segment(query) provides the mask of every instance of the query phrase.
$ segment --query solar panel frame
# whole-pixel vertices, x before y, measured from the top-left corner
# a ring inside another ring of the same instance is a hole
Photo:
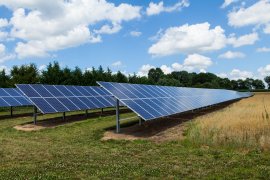
[[[24,106],[30,106],[32,105],[31,101],[27,100],[29,99],[23,95],[18,89],[14,88],[0,88],[0,107],[7,107]]]
[[[122,83],[101,82],[97,83],[106,90],[123,104],[128,107],[140,117],[145,120],[149,120],[156,119],[161,117],[173,115],[188,111],[193,110],[227,101],[234,100],[250,96],[250,93],[242,93],[230,90],[205,89],[199,88],[173,87],[168,86],[146,85]],[[228,96],[220,96],[220,93],[224,93]]]
[[[106,91],[104,91],[101,87],[85,86],[58,85],[29,84],[17,84],[18,89],[29,98],[30,101],[39,109],[41,113],[46,114],[62,112],[68,112],[73,111],[94,109],[111,107],[116,105],[112,101],[113,97]]]

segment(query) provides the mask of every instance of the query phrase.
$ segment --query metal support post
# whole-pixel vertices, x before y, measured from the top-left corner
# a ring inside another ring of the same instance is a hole
[[[139,117],[139,124],[141,127],[142,123],[142,119],[143,118]]]
[[[116,132],[119,133],[120,131],[120,121],[119,106],[119,101],[117,98],[116,103]]]
[[[67,113],[63,112],[63,120],[67,119],[66,118],[66,114]]]
[[[38,123],[37,122],[37,110],[36,106],[34,106],[34,110],[33,117],[34,124]]]
[[[10,115],[12,118],[13,114],[13,107],[11,105],[10,110]]]
[[[86,119],[88,116],[88,110],[86,110],[85,113]]]

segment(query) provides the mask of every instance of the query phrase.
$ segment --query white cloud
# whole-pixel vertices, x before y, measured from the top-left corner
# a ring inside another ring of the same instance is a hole
[[[131,30],[130,35],[134,37],[138,37],[141,36],[142,32],[136,31],[132,31]]]
[[[99,42],[101,41],[99,36],[96,37],[92,36],[92,35],[88,28],[84,26],[79,26],[68,32],[64,35],[52,36],[45,38],[42,40],[31,40],[26,43],[21,42],[17,43],[17,45],[15,49],[15,51],[18,55],[19,58],[31,57],[43,57],[48,55],[47,51],[55,51],[80,45],[86,43],[90,42],[93,43]]]
[[[228,15],[229,25],[236,27],[241,27],[251,25],[265,25],[270,23],[270,1],[268,0],[261,0],[259,1],[247,8],[240,7],[242,8],[238,9],[235,9],[231,12]],[[266,31],[267,33],[267,28]]]
[[[10,74],[10,68],[8,68],[8,67],[4,65],[0,65],[0,71],[6,70],[5,71],[6,74]]]
[[[228,78],[228,75],[225,73],[219,73],[215,75],[219,76],[217,77],[224,78]]]
[[[17,38],[17,40],[22,42],[17,43],[16,52],[20,58],[35,56],[39,57],[48,55],[50,52],[80,45],[86,43],[95,43],[101,41],[101,36],[98,34],[110,34],[118,32],[121,28],[121,23],[124,21],[129,21],[141,17],[141,7],[123,3],[117,6],[116,5],[105,0],[77,1],[71,1],[61,0],[57,1],[53,0],[49,0],[45,1],[41,0],[30,0],[26,1],[14,0],[0,0],[0,6],[3,5],[9,8],[13,11],[13,15],[9,22],[11,29],[10,34],[11,38]],[[102,26],[97,30],[90,30],[94,27],[96,27],[100,25]]]
[[[148,71],[153,68],[154,68],[156,67],[149,64],[145,64],[147,65],[143,65],[139,70],[138,74],[136,75],[141,76],[147,76],[148,75]]]
[[[260,47],[262,48],[257,48],[257,50],[255,51],[260,52],[270,52],[270,48],[264,47]]]
[[[270,34],[270,23],[266,25],[264,29],[264,33],[266,34]]]
[[[180,11],[182,8],[190,6],[189,5],[189,1],[187,0],[180,0],[180,1],[172,6],[165,7],[164,4],[164,2],[162,1],[158,3],[150,2],[149,5],[146,10],[146,14],[149,16],[153,15],[157,15],[161,13],[162,12],[167,12]]]
[[[224,2],[221,7],[221,8],[225,8],[233,3],[237,2],[239,0],[224,0]]]
[[[113,67],[118,67],[122,66],[122,62],[121,61],[117,61],[113,63],[112,64]]]
[[[210,58],[197,54],[190,54],[192,55],[188,55],[188,57],[184,60],[183,64],[178,63],[176,62],[171,65],[172,66],[164,65],[160,66],[160,68],[164,73],[165,74],[169,74],[174,71],[182,71],[195,72],[193,71],[202,72],[206,72],[206,69],[213,64],[213,63]],[[138,73],[139,76],[146,76],[148,75],[148,71],[153,68],[157,68],[156,67],[149,64],[146,64],[141,67]]]
[[[232,34],[232,36],[228,38],[228,44],[234,45],[232,46],[235,47],[239,47],[247,45],[253,45],[259,38],[257,33],[250,33],[252,34],[248,34],[238,37],[237,39],[234,34],[233,36]]]
[[[241,52],[239,52],[227,51],[226,53],[219,55],[219,58],[230,59],[240,58],[244,58],[245,56],[245,54]]]
[[[15,55],[11,54],[9,54],[6,52],[6,48],[4,44],[0,44],[0,63],[2,63],[8,60],[15,58]]]
[[[243,70],[235,69],[234,68],[231,72],[225,73],[221,73],[215,74],[218,76],[222,78],[228,78],[232,80],[237,80],[241,79],[244,80],[248,78],[256,78],[252,72]]]
[[[162,65],[160,68],[164,73],[165,74],[169,74],[174,70],[172,68],[166,65]]]
[[[213,63],[209,57],[204,56],[197,54],[190,54],[192,55],[187,55],[189,56],[185,59],[183,65],[185,70],[186,69],[195,70],[195,69],[204,70],[213,64]]]
[[[268,65],[267,65],[264,67],[262,67],[258,68],[258,70],[259,74],[263,77],[268,76],[270,75],[270,64]]]
[[[41,72],[47,68],[47,65],[43,65],[45,64],[41,65],[38,67],[38,70]]]
[[[8,26],[8,20],[3,18],[0,18],[0,28],[2,28]]]
[[[248,71],[242,71],[238,69],[234,69],[230,72],[229,76],[230,74],[230,79],[236,80],[240,79],[245,80],[247,78],[251,78],[253,77],[253,73]]]
[[[227,40],[224,34],[224,30],[219,26],[214,27],[216,28],[210,29],[210,25],[207,21],[206,23],[191,25],[186,24],[182,26],[176,27],[171,27],[166,30],[164,34],[160,37],[158,41],[149,48],[148,52],[155,56],[163,56],[182,53],[185,54],[204,52],[222,49],[222,48],[226,46]]]
[[[120,31],[122,27],[117,23],[113,23],[112,26],[108,25],[104,25],[98,30],[94,30],[95,33],[100,34],[112,34],[116,33]]]

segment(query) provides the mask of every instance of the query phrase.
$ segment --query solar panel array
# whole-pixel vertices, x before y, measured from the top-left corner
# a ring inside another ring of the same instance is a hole
[[[0,88],[0,107],[4,107],[19,106],[25,106],[32,105],[32,104],[18,89],[14,88]]]
[[[18,84],[17,87],[22,91],[24,95],[28,97],[37,108],[44,114],[73,111],[93,109],[110,107],[115,106],[115,102],[114,97],[100,87],[84,86],[76,86],[54,85],[30,84]]]
[[[145,120],[149,120],[167,116],[208,106],[232,100],[237,99],[248,97],[252,95],[251,93],[244,93],[228,90],[209,89],[193,88],[171,87],[167,86],[145,85],[136,84],[120,83],[102,82],[98,82],[100,85],[114,96],[121,102],[136,113],[139,116]]]

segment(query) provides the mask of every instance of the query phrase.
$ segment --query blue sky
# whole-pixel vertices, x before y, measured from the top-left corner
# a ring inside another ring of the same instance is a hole
[[[186,70],[190,72],[211,72],[223,77],[234,79],[252,77],[261,79],[270,73],[270,0],[214,0],[208,0],[200,1],[196,0],[144,1],[135,0],[124,1],[72,0],[68,1],[64,0],[30,0],[26,1],[18,0],[0,0],[0,68],[10,69],[14,65],[34,63],[41,69],[50,62],[56,60],[63,66],[73,67],[78,66],[83,69],[100,66],[109,67],[114,71],[119,70],[127,74],[136,72],[139,76],[145,75],[151,67],[161,67],[165,74],[175,70]]]

